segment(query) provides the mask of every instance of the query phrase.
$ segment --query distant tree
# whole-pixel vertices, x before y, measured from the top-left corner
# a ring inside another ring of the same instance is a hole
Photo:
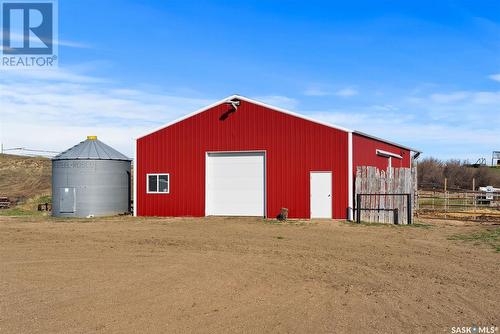
[[[428,188],[441,188],[443,185],[443,171],[444,167],[442,162],[439,160],[431,157],[421,160],[418,164],[418,169],[417,173],[418,179],[418,183],[421,187]]]
[[[476,179],[476,186],[484,186],[491,185],[495,187],[500,188],[500,170],[497,170],[492,168],[484,167],[480,167],[476,169],[474,176]]]
[[[418,163],[418,181],[420,189],[443,189],[445,177],[447,180],[447,186],[449,190],[458,189],[472,189],[473,180],[475,177],[475,187],[491,185],[495,187],[500,187],[500,171],[487,167],[472,168],[466,162],[454,159],[444,162],[435,158],[430,157],[422,160]]]
[[[445,166],[443,171],[443,175],[447,180],[449,189],[472,189],[472,180],[474,176],[474,172],[473,168],[468,167],[459,160],[450,160],[445,163]]]

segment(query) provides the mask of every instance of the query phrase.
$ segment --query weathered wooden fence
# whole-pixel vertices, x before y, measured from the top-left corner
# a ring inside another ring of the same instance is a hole
[[[362,166],[357,168],[355,183],[355,201],[360,203],[355,204],[357,214],[359,213],[361,221],[383,223],[392,223],[409,224],[408,216],[412,217],[415,207],[418,203],[415,201],[416,187],[416,168],[388,168],[386,171],[380,170],[375,167]],[[394,194],[410,194],[410,202],[407,196]],[[398,222],[393,221],[396,216],[394,212],[397,212]],[[360,193],[365,195],[358,196]],[[412,206],[409,209],[408,205]]]

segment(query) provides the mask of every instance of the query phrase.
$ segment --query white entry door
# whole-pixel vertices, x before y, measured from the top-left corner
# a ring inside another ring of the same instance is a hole
[[[234,152],[229,153],[208,153],[206,159],[206,215],[239,216],[265,216],[265,163],[264,152]]]
[[[311,218],[332,218],[332,172],[311,172],[310,176]]]

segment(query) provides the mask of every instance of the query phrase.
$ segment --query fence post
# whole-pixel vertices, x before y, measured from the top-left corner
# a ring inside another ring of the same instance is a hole
[[[398,213],[399,209],[397,208],[395,208],[393,214],[393,216],[394,224],[397,225],[399,224],[399,215]]]
[[[359,223],[361,222],[361,196],[362,195],[358,194],[356,196],[356,222]]]
[[[445,213],[445,219],[447,218],[447,214],[446,214],[448,210],[448,201],[447,184],[447,178],[445,178],[444,183],[444,197]]]
[[[407,194],[407,224],[412,224],[412,203],[411,194]]]
[[[474,208],[473,212],[475,213],[476,211],[476,205],[477,201],[476,201],[475,184],[475,178],[473,178],[472,183],[472,189],[473,193],[472,197]]]

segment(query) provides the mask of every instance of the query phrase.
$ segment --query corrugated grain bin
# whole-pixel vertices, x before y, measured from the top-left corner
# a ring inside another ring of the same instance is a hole
[[[88,136],[87,139],[53,158],[52,163],[52,215],[62,217],[75,217],[104,216],[130,213],[130,202],[131,184],[130,180],[131,164],[131,159],[100,141],[94,136]]]

